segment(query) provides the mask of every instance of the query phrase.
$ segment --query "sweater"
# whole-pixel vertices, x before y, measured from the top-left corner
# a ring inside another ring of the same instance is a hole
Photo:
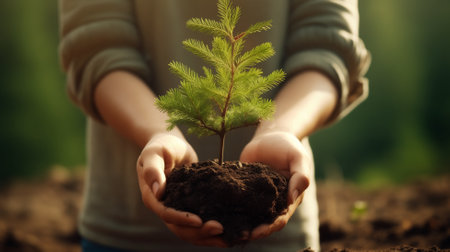
[[[169,72],[168,63],[173,60],[181,61],[199,72],[204,64],[200,59],[186,51],[180,43],[187,38],[206,40],[211,39],[202,34],[186,29],[185,23],[190,17],[216,18],[216,1],[206,0],[59,0],[60,32],[61,41],[59,49],[61,65],[67,76],[67,86],[69,97],[87,114],[87,178],[84,193],[84,201],[79,223],[80,234],[85,238],[102,244],[127,250],[146,251],[220,251],[224,249],[200,248],[182,241],[169,231],[161,220],[143,205],[137,181],[136,163],[140,150],[135,144],[120,135],[104,123],[95,106],[93,96],[96,86],[103,76],[114,70],[126,70],[143,79],[155,94],[160,95],[179,84],[178,78]],[[356,1],[321,0],[236,0],[235,4],[241,7],[243,14],[236,30],[241,30],[256,22],[271,19],[273,28],[269,31],[255,34],[248,38],[246,45],[251,48],[260,43],[270,41],[277,54],[259,66],[266,73],[281,68],[287,73],[287,78],[302,71],[314,69],[326,74],[336,86],[339,96],[339,103],[329,123],[339,120],[366,98],[368,91],[367,80],[364,76],[370,63],[370,55],[359,36],[359,19]],[[262,240],[253,242],[243,248],[234,248],[240,251],[295,251],[309,246],[319,250],[318,221],[318,209],[315,191],[315,183],[313,179],[302,203],[284,229]],[[243,146],[250,140],[254,127],[230,132],[225,149],[225,159],[238,159]],[[215,136],[202,138],[187,135],[188,142],[193,146],[201,160],[216,158],[218,150],[209,146],[218,146],[218,140]]]

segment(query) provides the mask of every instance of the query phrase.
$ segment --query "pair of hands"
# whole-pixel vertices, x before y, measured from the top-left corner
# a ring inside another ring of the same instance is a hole
[[[223,231],[223,227],[219,222],[212,220],[203,223],[200,217],[192,213],[185,212],[166,207],[159,201],[164,191],[166,177],[174,167],[184,164],[198,161],[197,155],[193,149],[184,139],[177,136],[165,133],[161,133],[154,136],[143,149],[137,163],[137,171],[140,188],[144,204],[161,218],[172,232],[182,239],[196,245],[222,247],[228,246],[219,236]],[[243,239],[254,240],[262,238],[282,229],[286,224],[302,200],[304,191],[309,186],[309,175],[312,168],[312,156],[301,142],[294,135],[284,132],[271,132],[258,135],[247,144],[241,155],[241,162],[259,162],[267,164],[289,179],[289,204],[287,213],[278,217],[273,223],[260,225],[253,230]]]

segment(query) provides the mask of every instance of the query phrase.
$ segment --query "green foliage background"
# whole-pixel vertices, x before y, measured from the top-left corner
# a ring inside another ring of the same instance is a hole
[[[373,63],[369,71],[370,87],[370,97],[346,118],[340,122],[312,136],[318,176],[335,178],[338,173],[345,178],[369,185],[378,185],[388,182],[402,182],[416,177],[442,174],[450,172],[450,90],[448,74],[450,70],[450,33],[448,32],[450,1],[440,0],[360,0],[361,25],[360,32],[373,57]],[[0,132],[0,184],[16,177],[40,175],[54,165],[74,167],[84,164],[84,117],[70,102],[65,91],[65,78],[58,64],[57,46],[58,42],[57,0],[38,1],[28,0],[0,1],[0,111],[1,115]]]
[[[73,167],[84,163],[84,120],[82,115],[71,103],[66,94],[64,82],[65,78],[59,67],[57,49],[58,39],[57,6],[56,1],[45,1],[19,0],[17,1],[0,1],[0,96],[0,109],[1,121],[0,125],[1,153],[0,183],[15,177],[38,175],[56,164]]]

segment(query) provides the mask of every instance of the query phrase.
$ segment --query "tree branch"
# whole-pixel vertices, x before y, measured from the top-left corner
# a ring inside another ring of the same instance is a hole
[[[260,124],[260,120],[257,121],[257,122],[246,124],[234,127],[233,127],[227,130],[229,131],[237,129],[246,127],[251,126],[256,126]]]

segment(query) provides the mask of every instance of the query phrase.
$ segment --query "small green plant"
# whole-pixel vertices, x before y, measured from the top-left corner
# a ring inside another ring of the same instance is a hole
[[[269,119],[274,112],[274,106],[271,100],[259,97],[283,81],[285,74],[282,70],[277,70],[266,76],[263,76],[262,70],[254,66],[274,55],[274,50],[270,42],[266,42],[244,52],[245,39],[252,34],[270,29],[271,21],[258,22],[242,32],[235,33],[236,25],[241,15],[240,7],[233,7],[229,0],[218,0],[218,11],[219,21],[201,18],[193,18],[187,21],[187,26],[192,29],[213,35],[213,39],[210,47],[200,40],[188,39],[182,42],[185,48],[210,64],[214,69],[203,66],[203,76],[182,63],[174,61],[169,64],[169,69],[181,79],[179,87],[168,91],[165,95],[159,97],[156,102],[157,106],[163,111],[168,113],[169,130],[179,124],[188,125],[188,133],[193,133],[199,136],[204,136],[217,134],[220,138],[219,164],[223,164],[223,152],[226,133],[234,129],[258,124],[263,119]]]
[[[355,201],[351,210],[350,219],[355,222],[360,220],[367,214],[368,208],[367,203],[364,201]]]

